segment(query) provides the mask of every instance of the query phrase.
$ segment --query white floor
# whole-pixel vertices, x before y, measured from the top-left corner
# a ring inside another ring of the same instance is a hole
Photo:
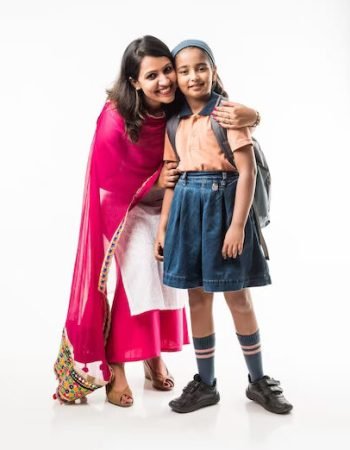
[[[311,447],[317,449],[349,449],[349,428],[348,397],[346,402],[341,391],[346,389],[346,382],[328,372],[326,376],[312,377],[313,370],[297,370],[288,376],[289,370],[297,367],[291,361],[279,370],[288,396],[295,406],[293,413],[286,416],[272,415],[246,399],[244,395],[245,384],[244,369],[238,364],[218,364],[218,374],[222,399],[220,404],[191,414],[181,415],[172,412],[166,404],[175,394],[153,391],[148,382],[143,381],[141,364],[131,364],[129,370],[129,380],[135,396],[135,403],[132,408],[122,409],[106,403],[103,390],[89,397],[87,405],[63,406],[51,399],[54,384],[49,372],[41,362],[41,377],[16,374],[16,386],[7,389],[3,385],[2,402],[2,441],[6,443],[5,449],[63,449],[75,448],[99,450],[125,446],[129,448],[170,449],[188,448],[199,449],[294,449]],[[172,355],[166,360],[177,377],[176,394],[188,380],[191,373],[191,350],[187,349],[182,355]],[[39,362],[32,359],[34,366]]]
[[[16,318],[22,335],[8,327],[7,334],[11,347],[3,340],[4,360],[7,373],[2,372],[1,419],[1,440],[7,449],[76,449],[94,450],[115,448],[174,449],[265,449],[272,450],[305,448],[342,450],[350,448],[349,379],[349,354],[346,348],[346,333],[347,315],[340,302],[339,310],[327,317],[326,301],[331,295],[337,298],[337,289],[326,283],[316,291],[303,289],[302,303],[296,296],[297,289],[284,290],[281,286],[283,280],[272,287],[254,290],[256,308],[260,323],[266,372],[281,381],[287,397],[295,406],[293,412],[286,416],[273,415],[247,399],[244,393],[246,385],[246,369],[222,298],[218,296],[215,307],[217,342],[216,369],[221,399],[220,404],[191,414],[181,415],[172,412],[167,404],[184,386],[196,371],[191,346],[187,346],[183,352],[163,355],[176,380],[175,392],[165,393],[152,390],[148,382],[144,382],[141,363],[130,363],[127,368],[128,377],[136,401],[132,408],[122,409],[106,403],[102,389],[89,397],[87,405],[65,406],[51,399],[56,383],[51,369],[59,341],[59,319],[50,322],[49,304],[40,311],[34,310],[27,304]],[[284,293],[283,302],[277,301],[280,291]],[[320,303],[315,318],[315,302]]]

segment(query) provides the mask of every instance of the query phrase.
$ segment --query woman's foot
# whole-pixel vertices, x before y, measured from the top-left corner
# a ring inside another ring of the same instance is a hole
[[[124,368],[124,363],[118,364],[111,364],[113,375],[112,380],[106,387],[107,398],[109,402],[115,405],[123,407],[128,407],[133,405],[133,397],[127,381]]]
[[[145,377],[152,382],[153,387],[158,390],[168,391],[174,389],[174,380],[172,376],[169,372],[164,362],[161,357],[156,357],[151,359],[145,360],[144,363]]]

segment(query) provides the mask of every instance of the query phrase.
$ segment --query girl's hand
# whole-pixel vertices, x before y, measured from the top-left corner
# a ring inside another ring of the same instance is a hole
[[[162,169],[160,173],[160,175],[156,183],[156,187],[162,189],[175,187],[175,185],[179,177],[180,172],[177,169],[178,162],[165,162]]]
[[[235,225],[231,225],[227,231],[225,237],[222,249],[222,255],[224,259],[231,258],[236,258],[237,256],[242,254],[245,234],[244,233],[244,227],[239,226]]]
[[[163,253],[165,237],[165,231],[163,230],[159,230],[157,234],[157,235],[154,246],[154,255],[157,261],[163,261]]]
[[[254,126],[257,120],[258,116],[256,111],[241,104],[229,101],[222,101],[219,106],[216,107],[212,113],[213,118],[224,128],[231,129],[236,129],[244,127],[249,127]]]

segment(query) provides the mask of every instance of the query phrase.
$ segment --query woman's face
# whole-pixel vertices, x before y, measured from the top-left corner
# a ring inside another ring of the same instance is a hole
[[[212,67],[208,57],[205,52],[198,48],[190,48],[192,47],[181,50],[177,55],[175,60],[176,66],[177,82],[179,88],[186,98],[201,99],[208,97],[210,95],[213,83],[216,79],[216,69]]]
[[[171,103],[174,99],[177,85],[176,82],[176,74],[171,61],[166,57],[159,57],[145,56],[142,61],[140,67],[140,71],[138,79],[132,82],[135,88],[143,91],[145,101],[150,110],[156,110],[160,108],[162,104],[166,104]]]

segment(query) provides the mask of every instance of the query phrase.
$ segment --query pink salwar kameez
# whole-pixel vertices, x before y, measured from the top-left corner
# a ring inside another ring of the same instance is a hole
[[[162,164],[165,124],[165,118],[146,117],[137,144],[132,143],[125,134],[124,120],[111,103],[106,103],[98,119],[87,170],[78,248],[73,277],[69,307],[58,358],[55,364],[55,370],[59,383],[56,394],[62,401],[71,401],[83,397],[109,382],[111,378],[109,363],[141,360],[158,356],[161,351],[179,351],[188,340],[187,326],[184,307],[177,308],[174,302],[168,311],[166,294],[164,306],[151,309],[153,303],[142,305],[142,313],[131,315],[129,302],[121,273],[117,255],[125,246],[119,245],[124,229],[128,230],[128,216],[136,206],[151,190],[159,176]],[[117,282],[111,314],[107,297],[107,286],[109,269],[113,260],[117,261]],[[139,308],[136,303],[138,295],[134,294],[135,308]],[[143,264],[140,259],[140,271]],[[122,269],[125,276],[125,264]]]

